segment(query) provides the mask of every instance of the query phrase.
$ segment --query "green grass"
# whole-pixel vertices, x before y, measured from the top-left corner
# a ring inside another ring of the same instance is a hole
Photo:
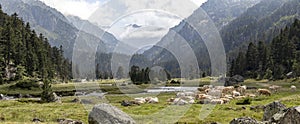
[[[274,101],[280,100],[283,103],[289,107],[296,106],[300,104],[300,95],[298,95],[300,92],[283,92],[274,94],[270,97],[260,96],[252,100],[252,105],[243,105],[248,109],[244,110],[239,109],[243,106],[234,105],[238,101],[233,99],[229,104],[223,105],[217,105],[213,110],[209,116],[203,120],[199,119],[201,108],[204,106],[199,104],[194,104],[190,106],[176,106],[168,105],[166,101],[170,98],[176,95],[172,93],[167,93],[158,95],[160,103],[156,104],[148,104],[125,107],[121,106],[120,103],[123,100],[131,100],[136,97],[140,97],[141,95],[136,96],[116,95],[107,95],[105,101],[98,101],[93,103],[96,104],[102,102],[107,102],[119,108],[133,117],[137,122],[142,123],[152,123],[161,122],[162,119],[165,124],[167,120],[173,119],[175,122],[174,117],[179,118],[178,122],[197,123],[203,124],[212,122],[227,123],[231,121],[234,118],[245,116],[249,116],[261,120],[263,115],[262,111],[258,112],[252,111],[248,108],[251,106],[260,105],[264,105]],[[5,118],[5,123],[11,122],[30,123],[33,118],[37,117],[48,123],[55,123],[57,119],[62,118],[68,118],[82,121],[87,123],[87,117],[88,113],[87,110],[90,110],[93,105],[89,105],[85,106],[79,103],[71,103],[71,100],[76,97],[65,97],[62,99],[63,103],[62,104],[58,103],[49,103],[43,104],[38,102],[34,100],[24,99],[16,101],[0,101],[0,117]],[[183,116],[179,113],[182,112]],[[95,99],[94,97],[89,99]]]
[[[118,94],[120,91],[118,87],[102,86],[99,87],[112,93],[116,92],[117,94],[108,94],[103,101],[102,99],[90,97],[82,99],[88,99],[92,104],[85,105],[78,103],[72,103],[71,101],[75,98],[74,96],[61,98],[63,103],[50,103],[42,104],[35,100],[23,99],[16,101],[0,101],[0,118],[6,119],[2,123],[31,123],[31,120],[35,117],[42,119],[46,123],[57,123],[56,120],[62,118],[68,118],[76,120],[80,120],[87,124],[88,114],[87,110],[91,110],[94,104],[103,103],[109,103],[119,108],[131,116],[139,123],[174,123],[178,121],[180,123],[195,123],[204,124],[213,122],[228,123],[233,119],[238,117],[249,116],[259,120],[261,120],[263,115],[262,111],[255,112],[250,110],[250,106],[265,105],[274,101],[280,101],[288,107],[296,106],[300,105],[300,91],[292,92],[289,89],[290,85],[295,85],[300,88],[300,83],[291,79],[290,80],[272,81],[266,81],[246,80],[244,84],[248,86],[254,86],[264,88],[266,88],[270,85],[279,85],[283,87],[279,92],[273,93],[270,97],[264,96],[259,96],[253,99],[252,100],[251,105],[235,105],[238,100],[232,100],[229,104],[223,105],[216,105],[211,113],[203,120],[200,117],[200,112],[204,113],[201,109],[206,106],[198,104],[194,104],[190,106],[176,106],[168,105],[167,100],[172,97],[176,97],[174,93],[162,93],[157,96],[160,102],[157,104],[146,104],[127,107],[120,106],[120,102],[123,100],[132,100],[136,97],[140,97],[145,95],[130,95]],[[53,91],[71,91],[75,89],[74,84],[57,84],[53,85]],[[85,83],[83,84],[78,84],[77,89],[79,87],[83,89],[93,87],[96,83]],[[29,93],[39,93],[36,91],[25,91],[18,88],[16,91],[10,90],[10,93],[20,92]],[[6,92],[6,91],[10,85],[0,85],[0,92]],[[127,91],[137,91],[131,87],[125,87],[124,89],[128,88]],[[142,85],[138,88],[145,88],[151,85]],[[97,84],[105,84],[105,80],[101,82],[97,82]],[[255,93],[255,90],[248,90],[247,92]],[[240,109],[244,106],[248,109],[245,110]],[[197,82],[200,80],[193,80],[193,82]]]

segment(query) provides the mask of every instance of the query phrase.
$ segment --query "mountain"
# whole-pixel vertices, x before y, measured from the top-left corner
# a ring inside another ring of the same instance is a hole
[[[113,35],[107,32],[106,32],[99,27],[86,20],[83,20],[78,17],[69,15],[67,16],[66,16],[70,23],[71,23],[78,29],[82,31],[86,32],[95,36],[100,39],[105,43],[107,48],[107,52],[113,52],[114,49],[119,42]]]
[[[267,42],[265,43],[270,43],[273,38],[279,34],[281,29],[293,23],[295,19],[299,18],[300,6],[300,0],[264,0],[248,8],[242,13],[231,21],[225,26],[219,25],[220,33],[227,55],[228,62],[237,55],[238,51],[245,51],[246,48],[249,42],[253,41],[257,41],[261,40]],[[190,45],[193,49],[196,55],[201,69],[209,69],[210,65],[208,61],[209,59],[209,55],[207,51],[206,46],[203,42],[201,37],[193,29],[194,27],[190,26],[183,22],[170,30],[175,31],[185,39]],[[153,60],[156,64],[160,62],[166,63],[162,66],[172,64],[176,59],[169,54],[166,50],[159,48],[154,47],[150,50],[145,52],[144,55]],[[170,47],[174,41],[180,41],[180,39],[175,39],[171,32],[161,40],[159,44],[170,43],[165,45],[166,46]],[[190,17],[186,20],[197,20],[198,16],[197,17],[197,13],[202,12],[198,10],[199,12],[195,11],[195,13]],[[224,23],[217,20],[222,20],[217,18],[212,18],[216,25]],[[201,25],[196,24],[196,28]],[[208,14],[210,16],[214,16],[209,13]],[[215,10],[219,10],[215,8]]]
[[[247,10],[247,8],[251,7],[256,4],[260,2],[260,0],[221,0],[223,1],[217,0],[209,0],[201,6],[202,9],[207,12],[207,13],[215,23],[216,27],[220,29],[225,26],[230,22],[238,17],[242,14]]]
[[[238,18],[233,21],[227,26],[220,31],[223,39],[226,50],[230,51],[234,50],[244,44],[246,44],[250,41],[265,40],[268,44],[273,38],[273,37],[279,34],[279,30],[292,23],[293,23],[296,18],[299,18],[300,10],[300,0],[265,0],[250,8],[242,15]]]
[[[165,48],[154,47],[149,50],[144,52],[144,55],[148,58],[154,63],[164,67],[168,67],[167,70],[171,72],[173,76],[179,76],[180,72],[171,69],[175,67],[179,67],[179,65],[176,65],[177,61],[172,54],[175,53],[184,54],[186,53],[182,52],[178,52],[182,49],[175,47],[182,44],[178,42],[186,42],[185,46],[188,45],[191,47],[195,54],[199,65],[202,71],[209,72],[210,62],[208,51],[202,39],[199,35],[195,28],[203,26],[201,22],[207,22],[207,20],[203,18],[203,9],[215,24],[218,30],[222,29],[227,24],[239,16],[244,12],[250,7],[251,7],[259,2],[258,0],[225,0],[221,1],[217,0],[209,0],[205,3],[188,18],[184,21],[183,21],[178,25],[170,29],[169,33],[163,37],[157,46],[161,46]],[[173,53],[169,53],[171,52],[165,49],[172,49]],[[194,22],[194,25],[190,25],[189,22]]]
[[[83,42],[87,44],[86,46],[87,48],[82,47],[82,49],[88,50],[94,47],[96,44],[100,46],[101,51],[106,51],[106,47],[104,43],[97,37],[91,34],[87,33],[83,31],[79,31],[75,26],[71,24],[65,16],[56,10],[52,8],[37,0],[1,0],[0,3],[3,7],[3,11],[9,14],[17,13],[24,21],[31,23],[33,29],[35,29],[37,33],[42,33],[49,39],[49,43],[53,46],[58,46],[56,47],[62,46],[64,51],[64,55],[71,60],[72,56],[75,42]]]
[[[19,19],[16,13],[10,16],[3,12],[0,7],[0,35],[1,39],[0,46],[0,84],[5,83],[9,83],[12,81],[22,81],[29,80],[26,78],[37,78],[48,79],[61,79],[64,81],[70,80],[71,76],[70,62],[63,57],[62,50],[56,47],[51,47],[46,38],[42,34],[38,35],[30,28],[30,24]]]
[[[137,49],[125,43],[120,41],[112,34],[103,30],[98,26],[97,25],[92,23],[89,21],[80,19],[79,17],[68,15],[70,16],[66,16],[69,21],[78,29],[82,31],[86,32],[95,36],[100,39],[105,43],[106,47],[106,53],[114,53],[129,54],[135,52],[132,50]],[[134,28],[138,28],[138,25],[133,25],[131,25],[136,27]]]

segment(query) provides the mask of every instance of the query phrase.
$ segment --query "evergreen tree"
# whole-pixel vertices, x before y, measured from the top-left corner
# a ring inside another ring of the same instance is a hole
[[[248,47],[247,54],[246,52],[247,68],[246,67],[247,72],[246,73],[247,77],[254,78],[258,77],[257,76],[258,62],[258,53],[257,46],[253,43],[251,42]]]
[[[25,23],[20,19],[16,13],[10,16],[6,15],[0,8],[0,64],[0,80],[21,80],[25,76],[32,78],[47,78],[51,79],[56,78],[67,80],[70,79],[71,70],[70,68],[70,64],[63,56],[63,51],[55,47],[51,47],[47,39],[41,33],[38,37],[34,30],[31,30],[30,23]],[[7,76],[13,73],[17,75],[14,77]]]
[[[124,70],[122,66],[120,66],[117,71],[116,76],[117,79],[121,79],[125,77]]]
[[[48,80],[44,80],[44,83],[42,89],[43,91],[41,95],[41,101],[44,102],[53,102],[55,98],[54,99],[53,93],[51,87],[50,81]]]
[[[263,41],[259,41],[258,46],[258,71],[260,79],[262,79],[265,74],[267,68],[268,58],[267,48],[264,42]]]

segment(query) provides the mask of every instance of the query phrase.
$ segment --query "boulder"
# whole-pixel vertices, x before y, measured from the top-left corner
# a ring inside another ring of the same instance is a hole
[[[57,120],[59,124],[83,124],[83,122],[77,120],[67,119],[59,119]]]
[[[123,100],[121,103],[121,105],[127,107],[128,106],[132,106],[132,103],[128,101]]]
[[[58,96],[57,95],[54,91],[53,93],[53,102],[62,103],[61,100],[62,99]]]
[[[0,94],[0,100],[6,99],[4,98],[6,97],[2,94]]]
[[[284,110],[287,109],[285,105],[277,101],[274,102],[269,104],[264,107],[264,110],[263,121],[270,121],[272,119],[273,115],[274,115],[279,112]]]
[[[244,82],[244,77],[243,77],[240,75],[236,75],[232,77],[231,78],[231,79],[236,81],[237,82],[242,83],[240,82]]]
[[[285,113],[284,113],[282,118],[280,118],[279,123],[280,124],[300,124],[300,106],[296,107],[295,107],[287,109]]]
[[[40,119],[35,117],[35,118],[32,119],[32,122],[37,123],[44,122]]]
[[[78,98],[75,98],[70,102],[75,103],[80,103],[82,101]]]
[[[87,99],[81,99],[80,103],[83,104],[93,104],[95,103],[91,100]]]
[[[136,122],[128,115],[122,111],[115,107],[111,105],[103,103],[104,104],[101,104],[94,106],[92,110],[89,114],[88,120],[89,124],[135,124]]]
[[[239,75],[236,75],[232,77],[228,77],[219,79],[221,81],[225,81],[224,87],[225,86],[232,86],[237,85],[243,82],[244,82],[244,78],[243,77]]]
[[[256,120],[252,118],[248,117],[244,117],[240,118],[236,118],[231,121],[230,124],[258,124],[261,123]]]

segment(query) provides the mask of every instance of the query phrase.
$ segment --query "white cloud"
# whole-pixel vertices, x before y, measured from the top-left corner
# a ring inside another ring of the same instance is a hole
[[[106,27],[111,27],[106,30],[114,35],[120,40],[124,42],[137,48],[143,47],[148,44],[155,44],[168,32],[169,28],[171,28],[178,24],[182,19],[186,18],[192,14],[199,6],[207,0],[40,0],[48,5],[56,9],[66,15],[72,15],[80,17],[80,18],[89,20],[96,23],[101,26]],[[139,29],[130,29],[124,28],[130,24],[135,24],[140,25],[143,27]],[[162,30],[155,30],[160,29]]]
[[[195,10],[204,2],[208,0],[110,0],[110,1],[100,7],[97,10],[89,19],[91,21],[96,22],[100,25],[105,26],[110,25],[115,21],[122,16],[134,13],[138,11],[146,10],[153,9],[151,10],[165,11],[176,15],[180,17],[185,18],[192,14],[194,10]]]
[[[85,0],[39,0],[45,3],[47,5],[51,7],[56,9],[65,15],[70,15],[77,16],[83,19],[88,19],[93,12],[97,10],[98,9],[100,5],[104,3],[101,1],[97,1],[89,2]]]

